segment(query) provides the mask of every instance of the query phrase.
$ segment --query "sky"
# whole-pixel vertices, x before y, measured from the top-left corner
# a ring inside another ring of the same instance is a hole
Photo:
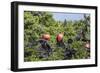
[[[56,12],[51,13],[53,14],[53,18],[58,21],[64,21],[65,19],[68,20],[74,21],[75,20],[79,20],[84,18],[84,14],[83,13],[79,14],[81,13],[64,13]]]

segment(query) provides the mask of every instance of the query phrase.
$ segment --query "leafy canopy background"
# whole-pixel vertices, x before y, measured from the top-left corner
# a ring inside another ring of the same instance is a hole
[[[57,43],[56,40],[56,35],[60,33],[64,32],[64,36],[63,41],[66,45],[69,38],[70,40],[70,37],[73,41],[72,45],[71,43],[71,48],[77,50],[77,52],[70,58],[73,59],[85,59],[89,57],[90,53],[91,52],[87,52],[86,47],[85,49],[84,44],[85,42],[81,40],[78,40],[77,42],[76,38],[77,36],[81,36],[82,35],[78,34],[81,30],[84,30],[84,37],[80,38],[83,39],[83,38],[87,40],[87,39],[90,40],[90,16],[86,16],[88,15],[84,14],[84,19],[83,19],[76,21],[67,21],[66,19],[63,21],[58,21],[54,19],[52,14],[51,12],[47,12],[31,11],[24,11],[24,61],[37,61],[54,60],[63,60],[65,56],[64,57],[64,53],[65,49],[62,47],[58,47],[56,43]],[[50,41],[48,41],[50,46],[51,46],[53,51],[51,55],[47,58],[39,58],[40,52],[38,49],[40,46],[39,42],[37,45],[36,41],[40,39],[41,35],[45,33],[46,34],[50,34],[51,38],[50,37]]]

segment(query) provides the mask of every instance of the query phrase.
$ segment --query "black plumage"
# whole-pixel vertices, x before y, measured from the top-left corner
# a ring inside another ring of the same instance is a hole
[[[70,48],[69,50],[67,47],[64,53],[64,59],[71,59],[74,54],[75,56],[76,50],[72,48]]]
[[[42,45],[40,46],[41,48],[41,52],[42,50],[41,55],[41,56],[46,58],[52,53],[52,49],[47,41],[48,40],[40,39],[38,42]]]

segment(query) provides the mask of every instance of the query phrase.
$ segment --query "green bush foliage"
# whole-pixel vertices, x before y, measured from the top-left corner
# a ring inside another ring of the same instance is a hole
[[[85,48],[84,44],[88,41],[86,40],[90,41],[90,16],[86,16],[88,15],[84,14],[84,19],[76,21],[67,21],[66,18],[64,22],[60,21],[56,21],[53,17],[52,13],[48,12],[31,11],[24,11],[24,60],[25,62],[30,61],[40,61],[57,60],[61,60],[78,59],[85,59],[90,58],[90,49]],[[40,58],[40,56],[39,58],[41,52],[43,53],[44,52],[45,54],[45,51],[41,50],[43,51],[39,51],[39,49],[41,45],[41,44],[37,42],[41,37],[42,34],[46,34],[44,33],[49,34],[50,34],[50,40],[48,42],[52,49],[52,53],[47,57]],[[65,58],[65,55],[64,55],[66,47],[68,48],[68,39],[72,39],[73,41],[70,45],[69,43],[70,49],[72,49],[76,50],[75,54],[70,58]],[[56,38],[57,34],[62,33],[63,31],[64,35],[63,39],[64,45],[61,46],[57,45],[57,43]],[[79,40],[77,40],[76,37],[79,36],[82,38]],[[82,29],[83,33],[81,33],[85,36],[81,36],[80,32]],[[84,39],[85,41],[81,40]]]

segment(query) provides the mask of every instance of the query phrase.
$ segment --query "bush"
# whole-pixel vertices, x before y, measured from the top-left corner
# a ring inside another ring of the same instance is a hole
[[[69,58],[72,59],[86,59],[90,57],[90,51],[87,51],[87,47],[86,49],[84,45],[87,41],[88,40],[90,40],[90,35],[89,16],[84,15],[84,19],[83,20],[73,21],[69,21],[65,20],[64,22],[58,21],[56,21],[53,17],[52,13],[48,12],[43,12],[29,11],[25,11],[24,14],[24,61],[37,61],[58,60],[67,60],[69,59],[64,57],[66,57],[65,53],[66,49],[72,49],[76,51],[75,54],[71,54],[73,55]],[[52,50],[51,55],[47,54],[48,52],[48,50],[42,50],[42,54],[41,51],[39,49],[41,48],[41,44],[37,41],[40,39],[41,39],[41,35],[46,33],[50,34],[51,38],[50,41],[47,41]],[[60,43],[61,45],[57,44],[56,38],[57,34],[59,34],[60,33],[64,33],[64,38],[63,36],[62,45],[61,42]],[[74,41],[70,44],[68,42],[68,40],[71,39]],[[39,56],[41,55],[46,55],[44,56]],[[82,40],[85,39],[85,41]]]

